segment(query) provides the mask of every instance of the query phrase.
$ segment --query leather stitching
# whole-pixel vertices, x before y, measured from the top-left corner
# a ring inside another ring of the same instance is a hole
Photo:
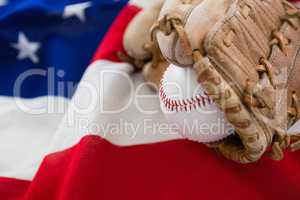
[[[178,112],[183,111],[189,112],[188,111],[196,110],[198,108],[203,108],[209,105],[211,105],[213,104],[213,100],[205,93],[202,95],[197,95],[188,99],[185,99],[177,100],[169,98],[166,93],[163,84],[163,80],[161,80],[159,95],[161,100],[166,108],[170,111],[174,111]]]

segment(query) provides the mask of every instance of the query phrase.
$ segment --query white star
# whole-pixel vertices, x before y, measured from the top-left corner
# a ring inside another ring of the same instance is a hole
[[[85,14],[85,10],[91,6],[93,4],[89,1],[90,2],[86,2],[74,4],[66,6],[64,10],[63,17],[64,18],[68,18],[74,16],[79,17],[77,18],[83,22],[84,22],[86,17]]]
[[[0,0],[0,6],[4,6],[8,3],[7,0]]]
[[[36,42],[30,42],[26,37],[24,33],[20,32],[18,36],[18,42],[16,43],[11,44],[11,46],[19,51],[18,57],[16,57],[20,60],[28,58],[34,63],[38,63],[39,61],[39,59],[37,55],[36,54],[38,50],[40,47],[40,43]]]

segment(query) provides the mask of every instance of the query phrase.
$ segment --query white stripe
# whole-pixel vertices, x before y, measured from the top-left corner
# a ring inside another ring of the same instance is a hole
[[[61,150],[71,146],[78,142],[82,137],[89,133],[97,134],[114,144],[123,146],[150,143],[164,141],[174,139],[180,137],[173,131],[159,130],[159,127],[154,128],[155,125],[166,124],[166,122],[160,108],[158,95],[151,90],[147,85],[140,90],[136,89],[144,82],[140,74],[130,77],[132,69],[130,65],[124,63],[118,64],[108,61],[97,61],[89,67],[73,98],[69,109],[56,134],[52,147],[49,152]],[[137,93],[142,94],[152,95],[153,98],[148,98],[136,100],[135,98]],[[140,106],[147,110],[155,110],[156,112],[152,114],[142,113],[139,109]],[[93,105],[90,111],[79,113],[78,107],[83,108]],[[92,94],[86,90],[86,83],[97,91]],[[104,111],[111,110],[115,111],[123,108],[125,105],[125,109],[116,113],[105,113]],[[124,130],[126,125],[130,126],[128,130]]]
[[[136,74],[131,76],[132,66],[123,63],[119,64],[108,61],[97,61],[88,68],[74,95],[72,101],[58,97],[45,97],[29,100],[14,98],[0,98],[0,177],[7,177],[31,180],[35,174],[42,160],[47,154],[68,148],[74,145],[84,136],[91,134],[95,134],[107,139],[111,143],[124,146],[149,143],[172,140],[181,137],[173,131],[161,129],[160,125],[165,125],[166,122],[160,110],[158,95],[146,86],[139,90],[137,88],[143,81],[142,75]],[[101,105],[105,109],[116,110],[129,102],[128,107],[121,112],[109,114],[101,111]],[[154,98],[144,98],[135,100],[134,98],[137,92],[141,94],[154,95]],[[148,110],[156,110],[157,112],[150,114],[142,113],[138,108],[139,106]],[[39,114],[40,109],[46,108],[46,112]],[[92,106],[90,110],[83,110],[89,106]],[[126,123],[130,127],[125,130]],[[98,130],[93,129],[98,126]]]
[[[63,109],[57,109],[59,108],[63,108],[67,109],[67,105],[69,100],[61,97],[43,97],[29,100],[25,99],[9,97],[0,97],[0,159],[0,177],[11,177],[25,179],[31,179],[32,176],[36,171],[41,161],[45,155],[49,142],[57,128],[57,124],[61,121],[64,115]]]

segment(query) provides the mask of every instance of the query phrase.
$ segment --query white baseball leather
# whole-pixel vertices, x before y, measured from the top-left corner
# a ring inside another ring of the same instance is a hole
[[[221,140],[234,133],[232,125],[228,123],[224,117],[224,115],[205,92],[199,83],[198,85],[196,74],[193,68],[182,68],[174,65],[170,65],[165,73],[161,82],[160,93],[161,107],[169,123],[169,125],[176,129],[184,137],[193,141],[204,143],[209,143]]]

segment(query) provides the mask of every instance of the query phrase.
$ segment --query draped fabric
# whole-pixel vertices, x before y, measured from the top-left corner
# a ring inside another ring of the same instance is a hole
[[[164,200],[168,199],[188,200],[199,199],[246,200],[281,199],[296,200],[300,198],[300,153],[285,152],[285,160],[277,162],[265,157],[257,163],[246,165],[240,165],[227,160],[213,150],[204,145],[185,140],[175,130],[161,128],[167,123],[161,111],[157,94],[146,85],[141,85],[144,81],[141,73],[134,73],[131,65],[118,60],[117,52],[124,51],[122,41],[125,29],[133,18],[150,3],[146,0],[124,1],[60,1],[55,3],[42,0],[0,1],[0,71],[0,174],[0,200],[47,200],[150,199]],[[21,95],[15,96],[13,91],[15,79],[28,70],[33,70],[38,78],[28,77],[25,84],[21,89]],[[49,92],[46,79],[54,75],[52,91]],[[68,90],[68,82],[74,85]],[[290,1],[298,5],[300,1]]]

